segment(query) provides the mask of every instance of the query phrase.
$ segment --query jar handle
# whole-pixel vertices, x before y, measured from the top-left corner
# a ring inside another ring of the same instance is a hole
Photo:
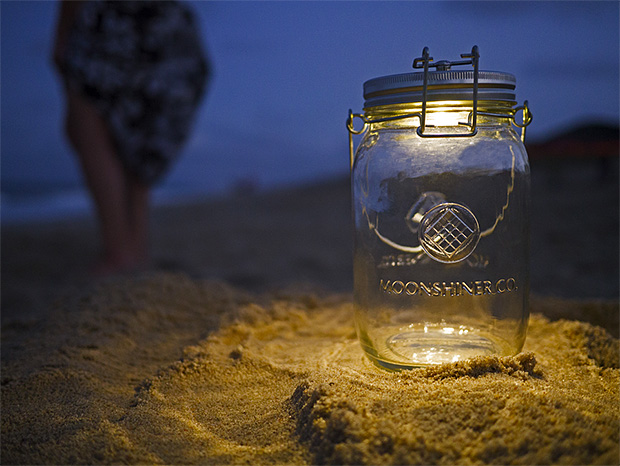
[[[521,140],[524,144],[525,142],[526,127],[532,122],[533,117],[532,113],[529,108],[528,102],[529,101],[525,100],[523,105],[514,108],[514,112],[510,115],[506,115],[502,114],[487,112],[478,112],[478,115],[490,116],[492,117],[510,119],[512,124],[517,127],[521,128]],[[519,111],[523,111],[522,121],[519,123],[516,118],[516,115]],[[468,119],[468,123],[463,123],[464,125],[468,125],[472,115],[470,112]]]
[[[349,134],[349,144],[350,166],[350,170],[354,169],[353,168],[354,160],[354,153],[353,134],[359,135],[365,132],[368,126],[368,121],[363,114],[354,114],[350,108],[349,111],[349,115],[346,122],[347,127]],[[360,118],[364,123],[361,129],[355,130],[353,123],[353,118]]]
[[[389,117],[380,118],[371,120],[362,114],[355,114],[349,108],[349,115],[346,121],[346,125],[349,133],[349,143],[350,169],[352,170],[354,162],[354,151],[353,134],[358,135],[364,133],[370,124],[416,117],[421,123],[424,118],[424,113],[410,113]],[[526,99],[522,105],[514,108],[514,113],[510,115],[480,111],[476,111],[477,115],[489,116],[493,117],[510,119],[513,124],[521,129],[521,141],[525,143],[526,127],[532,122],[533,116]],[[435,136],[442,137],[469,137],[473,136],[477,133],[476,122],[471,119],[476,117],[473,111],[468,115],[468,122],[460,124],[473,127],[475,131],[465,134],[418,134],[420,137],[431,137]],[[353,118],[358,118],[362,120],[363,126],[358,130],[354,129]],[[518,122],[515,115],[520,111],[523,111],[522,121]]]
[[[409,118],[418,118],[419,121],[422,121],[422,114],[418,113],[408,113],[395,116],[372,119],[373,120],[368,119],[364,114],[354,114],[350,108],[349,110],[349,115],[346,122],[347,128],[349,132],[349,142],[350,164],[351,171],[354,163],[354,153],[353,134],[359,135],[365,132],[371,123],[378,123],[392,121]],[[356,117],[361,119],[364,124],[361,129],[355,130],[353,123],[353,118],[357,118]]]
[[[515,108],[514,111],[515,113],[512,119],[512,123],[516,126],[521,128],[521,139],[523,143],[525,143],[526,127],[532,122],[533,116],[529,108],[527,99],[525,100],[523,105]],[[522,123],[517,122],[515,117],[517,112],[523,110]]]

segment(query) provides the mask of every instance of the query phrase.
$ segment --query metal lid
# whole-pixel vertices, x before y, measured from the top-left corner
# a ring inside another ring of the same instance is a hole
[[[424,98],[423,88],[424,80],[424,71],[384,76],[371,79],[364,83],[364,90],[365,108],[393,104],[422,102]],[[442,70],[438,71],[427,71],[427,101],[456,100],[473,101],[473,92],[475,71],[471,70],[447,71]],[[515,102],[516,98],[515,92],[516,84],[516,79],[514,75],[508,73],[492,71],[478,71],[478,100]]]
[[[423,49],[422,57],[414,59],[413,68],[424,68],[423,72],[406,73],[375,78],[365,82],[364,87],[365,108],[394,104],[421,102],[425,108],[427,102],[434,101],[473,101],[475,108],[479,100],[515,102],[516,77],[508,73],[489,71],[480,71],[478,67],[479,55],[478,46],[473,46],[471,53],[461,54],[462,60],[451,61],[443,60],[434,63],[427,46]],[[472,65],[474,69],[467,71],[451,71],[451,66]],[[434,67],[437,71],[428,71]]]

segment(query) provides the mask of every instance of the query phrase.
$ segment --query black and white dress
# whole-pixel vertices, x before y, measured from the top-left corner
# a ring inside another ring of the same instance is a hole
[[[78,15],[70,35],[63,66],[63,75],[68,86],[80,92],[94,103],[107,123],[122,161],[128,170],[146,184],[152,184],[160,179],[178,155],[190,132],[195,113],[204,91],[209,72],[209,68],[192,11],[184,4],[174,1],[97,1],[85,2]]]

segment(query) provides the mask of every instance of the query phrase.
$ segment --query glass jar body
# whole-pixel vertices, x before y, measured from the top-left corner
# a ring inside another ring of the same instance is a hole
[[[419,137],[412,119],[370,125],[357,149],[352,170],[352,192],[354,227],[354,292],[356,329],[363,349],[373,362],[387,369],[400,369],[461,360],[480,355],[511,355],[519,352],[524,344],[529,314],[529,205],[530,187],[529,166],[525,149],[507,119],[489,117],[481,120],[475,137]],[[430,120],[441,121],[442,115],[435,114]],[[453,125],[448,131],[463,132]],[[461,115],[453,114],[447,118],[461,119]]]

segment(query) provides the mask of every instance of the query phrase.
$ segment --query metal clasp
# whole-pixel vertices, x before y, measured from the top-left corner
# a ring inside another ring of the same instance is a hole
[[[349,135],[350,168],[353,169],[354,153],[353,134],[358,135],[364,133],[370,124],[409,118],[419,118],[420,124],[416,130],[418,136],[426,138],[453,137],[473,137],[478,133],[477,122],[478,115],[510,119],[513,124],[521,129],[521,141],[525,142],[525,129],[531,122],[533,118],[526,99],[523,105],[514,108],[514,114],[510,115],[485,112],[478,112],[478,68],[480,56],[478,46],[474,45],[470,54],[460,54],[464,60],[452,61],[443,60],[432,64],[433,59],[430,55],[428,46],[423,48],[422,57],[414,59],[412,67],[417,69],[424,68],[423,87],[422,112],[402,114],[394,116],[375,119],[371,120],[363,114],[354,114],[350,108],[346,123]],[[469,133],[426,133],[425,129],[433,125],[426,125],[428,82],[428,69],[433,66],[439,71],[448,71],[452,66],[467,65],[472,64],[474,69],[473,78],[473,91],[472,110],[468,116],[467,122],[459,122],[459,124],[470,128]],[[360,118],[364,125],[358,130],[354,129],[353,118]],[[521,123],[517,122],[515,117],[519,110],[523,112]]]
[[[434,58],[430,56],[428,47],[424,47],[421,57],[415,59],[412,66],[417,69],[424,68],[423,83],[423,95],[421,121],[420,125],[416,130],[418,136],[430,138],[437,137],[471,137],[477,135],[477,119],[478,111],[477,107],[478,97],[478,68],[480,56],[478,46],[474,45],[470,54],[461,54],[461,58],[465,58],[467,60],[451,61],[443,60],[436,63],[431,63]],[[425,133],[426,125],[427,91],[428,91],[428,73],[429,67],[434,67],[438,70],[444,71],[449,70],[452,66],[465,65],[472,64],[474,68],[473,83],[473,97],[471,117],[467,123],[470,128],[469,133]]]

